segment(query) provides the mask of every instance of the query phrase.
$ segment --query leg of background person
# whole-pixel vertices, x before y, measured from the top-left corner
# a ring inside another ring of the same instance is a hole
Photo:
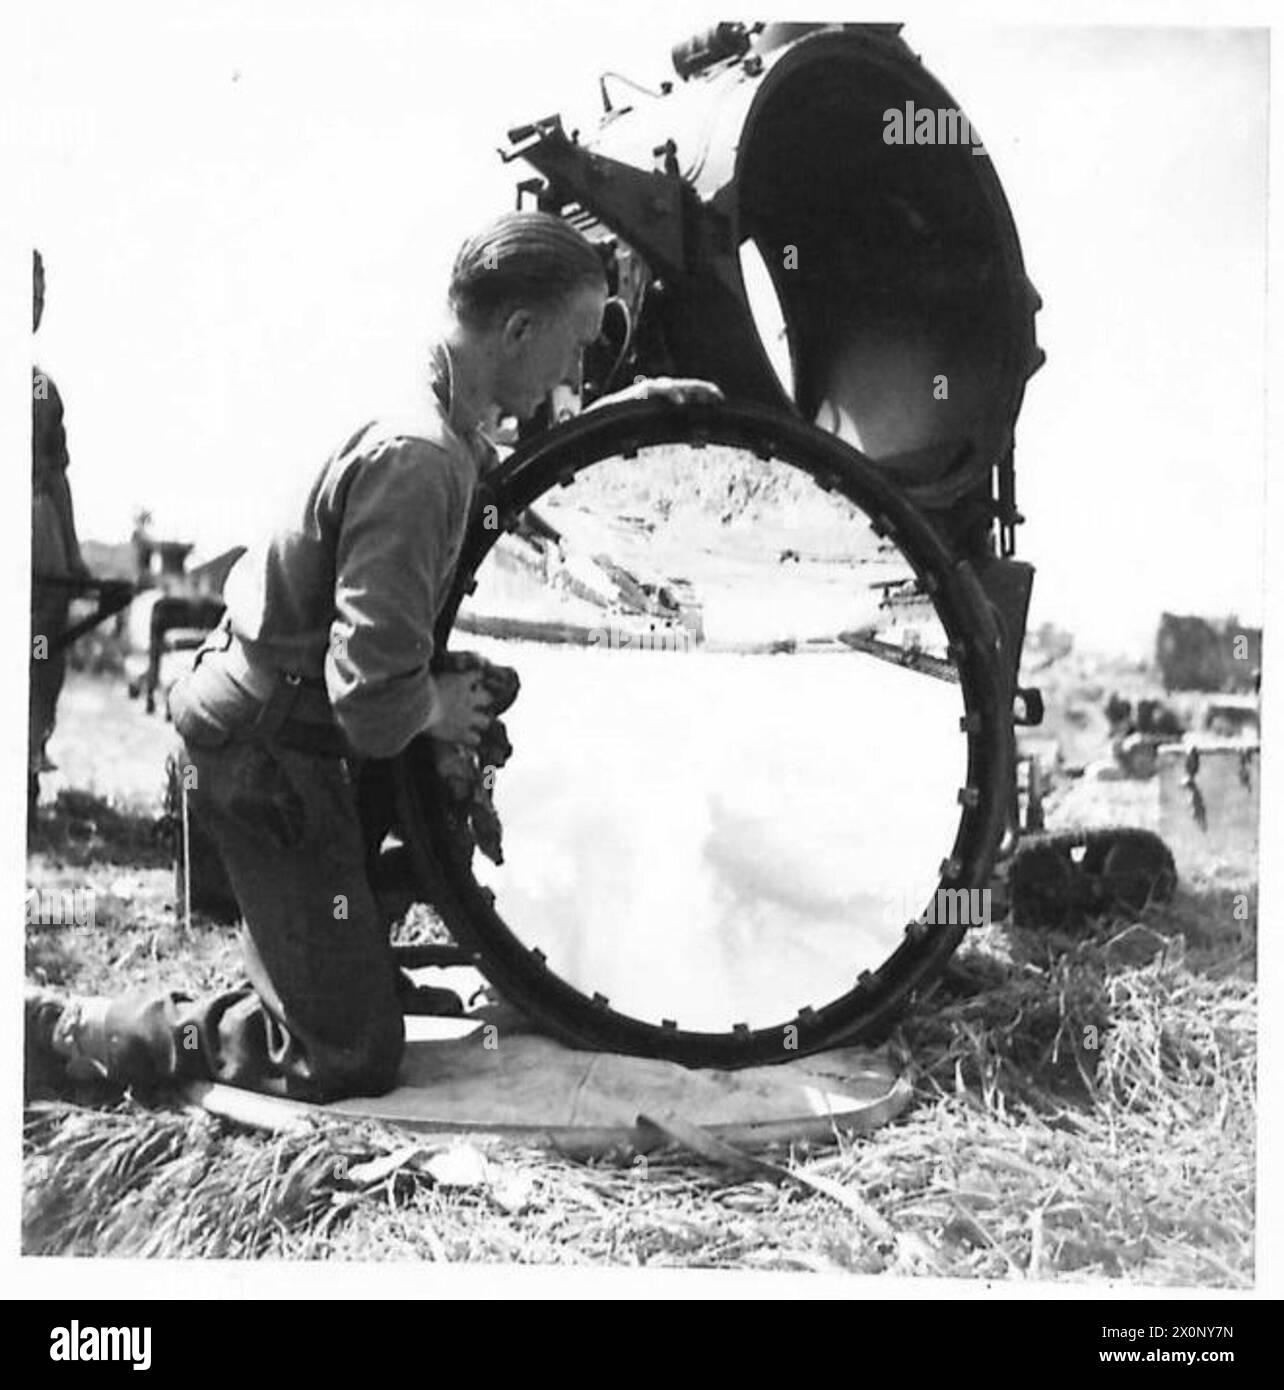
[[[34,762],[38,765],[43,759],[46,746],[55,726],[57,702],[65,679],[67,656],[66,650],[56,645],[57,638],[66,628],[69,605],[64,595],[37,595],[33,604],[31,641],[29,747]]]
[[[33,593],[29,671],[28,774],[27,783],[27,811],[29,824],[35,819],[39,798],[39,778],[41,771],[48,770],[46,747],[55,725],[57,703],[65,676],[66,652],[53,647],[53,639],[65,629],[68,604],[63,596],[43,594],[38,589]]]

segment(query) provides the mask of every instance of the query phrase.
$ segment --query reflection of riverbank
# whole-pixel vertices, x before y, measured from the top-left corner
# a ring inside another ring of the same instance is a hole
[[[593,645],[592,632],[607,629],[640,633],[682,628],[712,650],[770,651],[788,644],[838,643],[839,632],[875,628],[890,635],[913,627],[929,645],[943,646],[943,634],[927,601],[885,603],[883,586],[908,574],[904,561],[881,561],[863,567],[824,559],[779,560],[777,555],[743,556],[728,550],[687,549],[668,555],[654,547],[614,546],[608,561],[665,594],[666,602],[645,610],[610,583],[606,569],[568,540],[568,560],[537,561],[524,542],[502,538],[478,571],[476,589],[460,606],[458,627],[464,632],[518,640]]]

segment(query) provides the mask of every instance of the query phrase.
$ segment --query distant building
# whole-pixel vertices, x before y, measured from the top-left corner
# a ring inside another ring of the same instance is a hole
[[[135,551],[137,580],[140,586],[168,588],[182,586],[186,581],[186,560],[194,547],[192,543],[174,540],[158,540],[143,532],[135,532],[133,543]]]
[[[101,578],[135,581],[137,577],[137,561],[135,548],[132,542],[110,543],[84,539],[81,544],[82,555],[92,573]]]

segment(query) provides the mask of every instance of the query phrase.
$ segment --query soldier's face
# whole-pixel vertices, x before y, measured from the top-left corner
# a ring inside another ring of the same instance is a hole
[[[589,285],[576,290],[559,305],[543,311],[515,310],[502,325],[496,386],[497,402],[501,413],[522,420],[530,418],[553,389],[564,382],[579,389],[583,351],[600,336],[606,299],[605,286]]]

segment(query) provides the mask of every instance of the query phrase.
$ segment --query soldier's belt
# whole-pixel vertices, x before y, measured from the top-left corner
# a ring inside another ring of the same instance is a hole
[[[251,695],[265,705],[283,698],[279,693],[283,686],[291,692],[288,708],[288,716],[295,721],[324,726],[335,724],[333,709],[323,682],[294,671],[268,668],[250,659],[242,642],[226,628],[220,628],[211,636],[210,645],[218,654],[217,659],[227,673]]]
[[[227,675],[261,704],[261,710],[250,727],[255,735],[296,750],[326,756],[343,756],[351,754],[352,750],[337,723],[323,683],[309,679],[296,672],[266,669],[250,660],[239,639],[224,625],[212,635],[207,647]]]

